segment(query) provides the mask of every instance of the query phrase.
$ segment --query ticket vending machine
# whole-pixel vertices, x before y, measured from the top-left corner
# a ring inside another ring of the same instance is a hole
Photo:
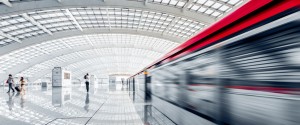
[[[52,71],[52,85],[53,87],[57,87],[70,86],[71,84],[71,72],[63,69],[60,67],[54,67],[54,69]]]

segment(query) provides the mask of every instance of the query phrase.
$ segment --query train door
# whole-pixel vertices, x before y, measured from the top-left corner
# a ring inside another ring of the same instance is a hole
[[[178,97],[178,101],[177,101],[180,105],[184,107],[188,107],[188,101],[189,103],[188,96],[187,87],[190,82],[191,82],[190,79],[190,72],[189,70],[185,70],[182,72],[183,73],[179,75],[179,80],[178,78],[179,83],[177,91]]]
[[[145,89],[145,100],[146,102],[151,101],[151,77],[148,73],[147,71],[144,72],[145,78],[145,87],[144,85]]]

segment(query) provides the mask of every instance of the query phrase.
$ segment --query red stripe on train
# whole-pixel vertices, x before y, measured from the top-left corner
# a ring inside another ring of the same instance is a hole
[[[249,19],[247,21],[241,22],[237,25],[232,28],[227,30],[212,37],[204,41],[203,40],[204,38],[208,38],[208,36],[217,31],[221,29],[227,25],[236,21],[240,18],[251,13],[252,12],[272,2],[271,0],[252,0],[247,3],[229,15],[208,28],[186,42],[179,46],[174,49],[158,60],[139,72],[137,73],[139,73],[149,68],[157,63],[161,62],[166,63],[195,51],[196,50],[198,50],[223,38],[253,25],[277,14],[285,11],[291,8],[295,7],[299,7],[300,3],[300,0],[282,0],[277,6],[273,6],[261,13],[256,15],[256,16]],[[198,45],[193,45],[196,44]]]
[[[260,91],[276,93],[287,94],[291,94],[300,95],[300,88],[283,88],[279,87],[263,86],[225,86],[225,88],[234,89],[250,90],[255,91]],[[188,86],[203,86],[210,87],[214,87],[217,85],[201,84],[191,84]],[[189,91],[195,91],[194,89],[190,88],[189,87]]]
[[[279,13],[283,12],[289,9],[300,5],[300,0],[296,2],[295,0],[285,0],[287,1],[283,2],[277,6],[273,6],[273,7],[267,10],[263,13],[257,14],[255,17],[240,23],[238,26],[236,26],[222,33],[217,35],[212,38],[197,45],[192,47],[188,50],[186,51],[189,53],[195,51],[212,43],[218,40],[230,35],[234,33],[242,30],[246,28],[262,21],[270,17],[274,16]]]
[[[172,58],[173,59],[167,59],[173,56],[184,49],[194,44],[207,37],[213,33],[230,24],[234,22],[240,18],[262,7],[271,2],[273,1],[271,0],[252,0],[250,1],[229,15],[219,21],[208,28],[201,32],[197,35],[193,37],[184,43],[174,49],[158,60],[150,65],[148,68],[157,63],[166,59],[168,60],[163,62],[168,62],[174,59],[175,58],[188,54],[190,52],[183,52],[178,55],[177,56]]]
[[[250,90],[257,91],[262,91],[275,93],[288,94],[295,94],[300,95],[300,88],[284,88],[276,87],[260,86],[228,86],[225,88],[238,89]]]

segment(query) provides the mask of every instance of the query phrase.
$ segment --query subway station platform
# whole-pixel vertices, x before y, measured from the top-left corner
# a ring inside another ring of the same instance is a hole
[[[0,125],[175,125],[300,125],[300,0],[0,0]],[[9,85],[12,90],[11,84],[26,85],[26,94],[7,93]],[[90,93],[86,92],[85,84],[91,84]]]
[[[36,85],[27,87],[25,94],[16,93],[7,93],[7,87],[1,87],[0,94],[0,118],[1,124],[6,125],[14,124],[15,125],[141,125],[145,124],[162,125],[172,125],[173,123],[161,113],[155,109],[145,112],[144,108],[149,108],[152,104],[143,103],[143,100],[137,96],[137,97],[134,101],[130,98],[128,89],[126,85],[117,84],[116,88],[111,89],[108,85],[99,85],[98,88],[91,86],[89,94],[85,91],[85,86],[75,85],[71,87],[46,88]]]

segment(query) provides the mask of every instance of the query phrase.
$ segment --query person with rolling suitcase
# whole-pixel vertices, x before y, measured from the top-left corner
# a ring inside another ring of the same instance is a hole
[[[6,83],[8,83],[9,87],[8,85],[9,89],[8,87],[8,92],[6,93],[10,93],[10,90],[12,90],[14,94],[15,90],[13,88],[14,81],[12,76],[13,75],[9,74],[9,78],[7,79]]]

